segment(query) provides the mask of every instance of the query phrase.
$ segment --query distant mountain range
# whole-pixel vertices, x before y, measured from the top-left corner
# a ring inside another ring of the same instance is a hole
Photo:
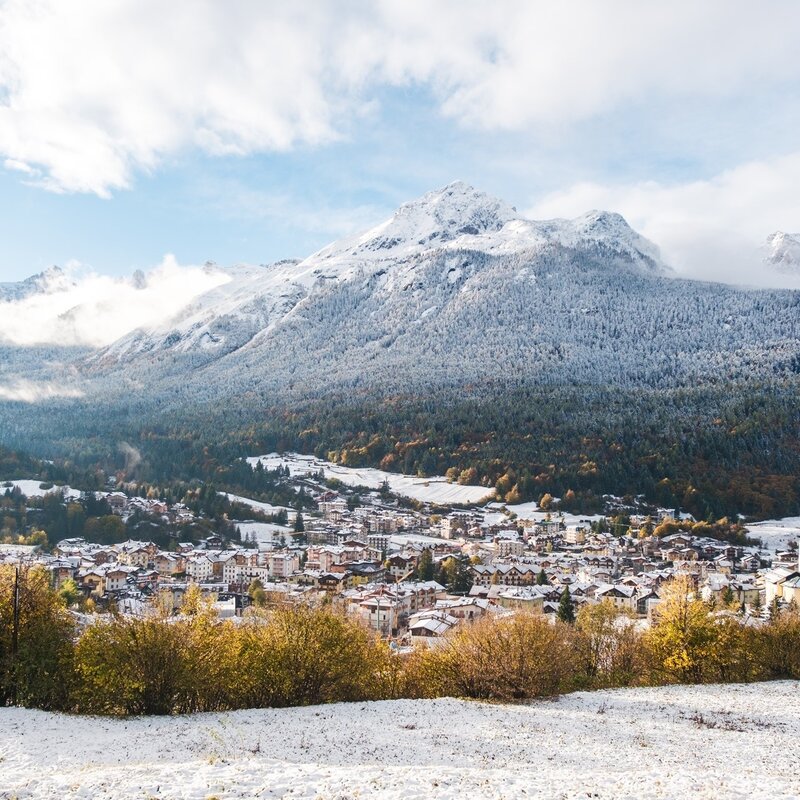
[[[38,294],[51,294],[63,291],[75,285],[74,281],[58,266],[53,266],[44,271],[19,282],[12,282],[0,283],[0,302],[12,302],[22,300]]]

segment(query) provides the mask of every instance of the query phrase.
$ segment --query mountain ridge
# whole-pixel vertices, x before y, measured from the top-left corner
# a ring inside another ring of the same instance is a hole
[[[68,355],[0,347],[0,429],[5,443],[39,452],[105,452],[118,441],[137,441],[160,467],[153,475],[215,476],[217,467],[254,452],[291,450],[413,474],[441,474],[452,467],[478,469],[483,485],[494,485],[508,469],[519,476],[517,495],[536,500],[544,489],[559,497],[570,488],[599,496],[646,493],[662,505],[688,504],[703,517],[742,511],[775,514],[800,507],[800,486],[796,470],[800,431],[795,402],[800,382],[800,292],[786,289],[752,289],[680,278],[663,266],[656,248],[612,212],[590,212],[572,220],[528,221],[504,204],[463,184],[452,184],[400,209],[387,221],[358,236],[330,244],[303,260],[221,268],[209,263],[198,277],[214,284],[160,324],[132,331],[105,348]],[[1,390],[27,379],[24,393]]]
[[[407,272],[406,267],[432,253],[464,251],[504,256],[556,246],[581,248],[591,244],[607,246],[631,266],[652,274],[672,275],[672,271],[661,262],[658,248],[631,229],[620,214],[592,211],[571,220],[525,221],[511,206],[458,180],[401,206],[392,217],[366,231],[330,244],[302,260],[286,260],[264,267],[235,266],[223,271],[232,279],[197,299],[173,318],[154,328],[134,331],[97,354],[96,363],[130,354],[175,348],[183,353],[195,346],[207,352],[226,355],[259,335],[263,337],[314,297],[337,283],[365,279],[382,271],[389,273]]]
[[[204,379],[220,393],[249,373],[254,385],[268,387],[368,383],[402,375],[409,385],[427,385],[433,378],[458,382],[460,375],[475,381],[504,371],[491,347],[517,363],[514,370],[525,382],[600,381],[606,373],[613,382],[660,384],[695,379],[724,352],[724,374],[743,374],[754,365],[759,373],[793,362],[797,330],[792,294],[767,293],[777,304],[770,324],[757,310],[756,295],[719,285],[681,279],[661,261],[657,246],[633,230],[619,213],[592,210],[571,220],[526,221],[512,206],[459,180],[399,207],[390,218],[364,232],[332,243],[305,258],[260,265],[204,266],[214,285],[159,324],[137,328],[71,365],[72,379],[99,386],[148,385],[173,394]],[[681,307],[697,306],[700,327],[690,325]],[[618,350],[618,358],[608,361],[611,349]]]

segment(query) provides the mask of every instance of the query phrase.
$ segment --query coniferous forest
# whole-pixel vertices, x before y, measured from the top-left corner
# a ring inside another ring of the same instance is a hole
[[[686,510],[701,519],[741,514],[764,518],[796,514],[800,508],[800,424],[794,379],[769,383],[661,390],[584,387],[476,387],[468,398],[444,389],[423,398],[409,395],[386,397],[342,393],[286,404],[266,398],[261,408],[239,397],[222,407],[208,405],[182,413],[156,413],[130,403],[128,415],[82,416],[69,407],[51,405],[40,409],[38,420],[29,409],[24,433],[8,437],[12,445],[43,457],[55,457],[60,466],[48,465],[43,476],[22,456],[16,465],[18,476],[48,477],[71,474],[77,486],[92,488],[104,469],[135,480],[157,482],[204,480],[235,490],[256,491],[255,478],[241,457],[272,451],[308,452],[349,466],[372,466],[413,475],[456,474],[464,481],[497,488],[499,498],[514,502],[567,495],[576,510],[600,509],[604,494],[642,496],[650,503]],[[132,466],[119,448],[122,441],[136,448],[142,460]]]

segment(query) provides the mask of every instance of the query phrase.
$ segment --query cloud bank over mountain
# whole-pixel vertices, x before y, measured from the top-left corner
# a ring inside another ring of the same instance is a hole
[[[231,280],[224,272],[210,267],[180,266],[172,255],[167,255],[161,264],[146,274],[138,272],[131,278],[111,278],[72,264],[66,271],[55,267],[21,284],[0,284],[0,344],[23,346],[50,344],[97,347],[109,344],[137,327],[154,325],[174,315],[191,303],[193,299]],[[20,389],[24,395],[30,387]]]
[[[799,153],[787,157],[747,163],[708,179],[672,184],[653,182],[622,184],[579,183],[544,197],[526,212],[537,218],[552,216],[569,216],[591,207],[612,209],[623,214],[638,231],[659,244],[667,262],[685,276],[717,281],[800,289],[800,273],[779,275],[775,270],[761,270],[764,253],[758,247],[776,230],[790,231],[800,227],[800,197],[796,188],[800,183],[800,157]]]
[[[401,200],[458,176],[486,186],[535,218],[581,214],[594,207],[619,212],[663,248],[667,260],[684,276],[758,284],[762,280],[756,250],[774,230],[800,231],[797,196],[800,156],[794,133],[800,124],[799,5],[791,0],[678,2],[500,0],[490,4],[476,0],[390,0],[296,4],[251,0],[158,3],[154,0],[10,0],[0,5],[0,163],[4,164],[0,235],[8,242],[0,272],[19,277],[50,263],[115,261],[110,268],[120,274],[131,264],[150,264],[163,252],[181,252],[183,261],[270,261],[317,248],[324,238],[369,225]],[[29,201],[34,213],[19,211]]]

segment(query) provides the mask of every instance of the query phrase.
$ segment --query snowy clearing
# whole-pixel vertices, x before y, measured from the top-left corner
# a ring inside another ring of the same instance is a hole
[[[484,520],[490,524],[503,524],[510,520],[507,512],[501,510],[505,508],[510,513],[515,513],[520,520],[532,520],[538,522],[545,520],[548,516],[553,519],[561,519],[567,526],[577,525],[583,522],[590,522],[603,519],[603,515],[594,515],[563,513],[555,510],[549,512],[540,510],[537,502],[530,502],[513,505],[494,502],[487,505],[487,513]]]
[[[768,520],[747,525],[746,529],[752,538],[761,539],[765,548],[776,552],[787,549],[789,542],[800,540],[800,517],[787,517],[787,518]]]
[[[254,522],[250,521],[245,522],[233,521],[239,532],[240,536],[243,541],[248,537],[254,540],[258,545],[260,550],[271,550],[275,542],[280,540],[282,536],[286,539],[290,538],[292,532],[292,528],[271,523]]]
[[[229,501],[239,503],[268,515],[272,514],[276,514],[282,511],[286,511],[289,521],[293,521],[297,513],[292,509],[285,506],[278,506],[255,500],[242,496],[223,492],[218,494],[225,496]]]
[[[58,486],[54,485],[49,489],[41,489],[40,485],[48,485],[40,480],[13,480],[11,481],[0,481],[0,494],[3,494],[6,490],[12,486],[18,487],[23,494],[27,497],[39,497],[56,492],[62,492],[66,498],[73,499],[80,498],[81,492],[68,486]]]
[[[745,798],[753,800],[800,797],[800,682],[778,682],[769,684],[658,688],[581,693],[528,705],[508,706],[453,700],[360,703],[281,710],[256,710],[182,717],[115,720],[64,716],[22,709],[0,709],[0,796],[5,800],[157,798],[196,800],[239,798],[294,798],[352,800],[359,798],[600,798]]]
[[[373,489],[379,489],[384,481],[388,481],[392,493],[424,502],[443,504],[479,504],[486,501],[494,494],[494,490],[481,486],[460,485],[455,483],[448,483],[444,476],[421,478],[393,473],[371,468],[352,468],[339,465],[310,456],[293,453],[280,454],[272,453],[267,455],[248,458],[248,462],[253,468],[259,460],[265,468],[274,469],[279,466],[288,466],[292,475],[304,476],[322,469],[328,478],[335,478],[349,486],[363,486]]]

